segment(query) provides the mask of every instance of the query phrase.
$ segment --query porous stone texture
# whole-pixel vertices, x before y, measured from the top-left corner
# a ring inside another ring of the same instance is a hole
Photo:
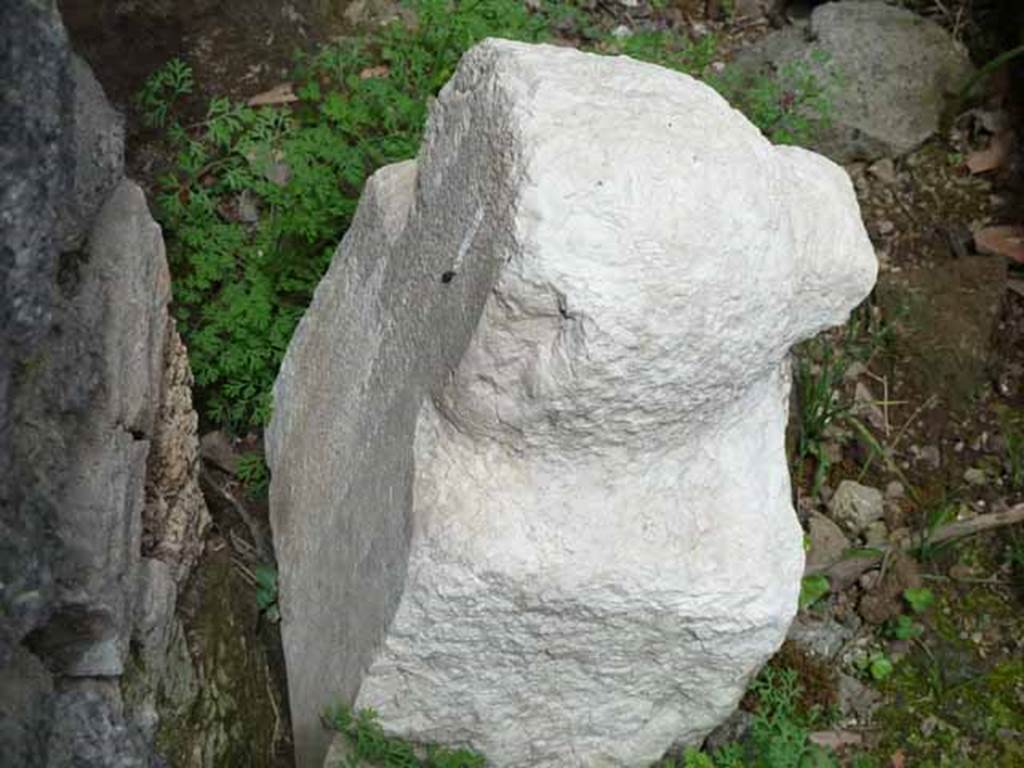
[[[180,586],[190,575],[201,554],[206,531],[210,523],[210,516],[200,489],[199,475],[200,467],[198,428],[198,416],[192,404],[191,391],[193,380],[186,350],[171,320],[167,325],[161,401],[156,417],[153,439],[147,465],[146,500],[144,513],[143,552],[150,557],[158,558],[171,567],[174,581]]]
[[[813,148],[840,162],[907,154],[937,131],[947,98],[957,93],[973,71],[966,51],[941,26],[908,10],[879,1],[826,3],[815,8],[808,26],[796,25],[772,33],[740,55],[740,65],[752,70],[777,71],[797,62],[818,76],[822,82],[831,82],[832,127],[813,140]]]
[[[804,559],[783,450],[790,345],[844,318],[874,283],[876,265],[847,176],[839,167],[805,150],[772,146],[710,88],[683,75],[625,58],[606,58],[561,48],[488,40],[468,52],[433,107],[419,159],[378,172],[282,363],[267,441],[285,651],[299,766],[319,764],[327,748],[318,715],[339,699],[378,710],[385,728],[417,741],[471,744],[497,766],[641,766],[654,761],[673,743],[696,743],[734,709],[750,676],[781,643],[795,611]]]

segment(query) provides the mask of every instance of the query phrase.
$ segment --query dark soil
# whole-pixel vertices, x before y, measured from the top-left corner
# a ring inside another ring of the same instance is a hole
[[[94,0],[59,0],[60,9],[74,49],[90,64],[112,103],[126,115],[128,128],[127,157],[128,175],[147,185],[161,159],[152,144],[156,135],[143,127],[132,101],[148,77],[172,58],[179,57],[192,67],[197,88],[184,107],[184,116],[200,119],[210,98],[222,96],[241,101],[288,80],[296,52],[309,52],[343,31],[342,14],[349,0]]]

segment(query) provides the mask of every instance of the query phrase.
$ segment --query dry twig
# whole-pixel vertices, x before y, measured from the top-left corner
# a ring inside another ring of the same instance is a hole
[[[942,526],[931,532],[913,537],[900,548],[906,550],[912,550],[926,544],[936,544],[968,536],[997,528],[1024,522],[1024,502],[1001,512],[985,514],[966,520],[958,521]],[[823,574],[827,576],[834,589],[840,590],[853,583],[865,572],[873,568],[889,556],[895,545],[882,545],[873,548],[871,553],[866,552],[861,556],[851,557],[828,564],[805,568],[805,576]]]

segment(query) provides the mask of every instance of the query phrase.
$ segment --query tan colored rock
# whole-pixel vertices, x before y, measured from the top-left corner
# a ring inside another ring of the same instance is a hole
[[[838,525],[826,516],[819,513],[813,513],[809,520],[808,534],[810,542],[810,548],[807,554],[807,568],[825,567],[841,559],[843,552],[850,547],[850,542]]]
[[[204,534],[210,522],[210,517],[199,486],[199,466],[198,417],[193,407],[191,395],[192,376],[186,350],[174,325],[171,321],[168,325],[161,400],[156,420],[152,445],[147,463],[146,498],[144,517],[143,550],[147,556],[159,559],[171,566],[177,583],[183,583],[202,553]]]

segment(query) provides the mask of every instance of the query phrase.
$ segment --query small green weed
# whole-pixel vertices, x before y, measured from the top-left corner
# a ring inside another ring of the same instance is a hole
[[[735,69],[727,69],[719,75],[708,78],[709,82],[768,136],[774,143],[806,145],[831,125],[835,91],[840,85],[840,78],[830,65],[828,54],[816,50],[812,55],[812,63],[796,61],[785,64],[774,77],[758,76],[752,77]]]
[[[486,761],[482,756],[467,749],[452,749],[431,746],[419,751],[410,743],[398,738],[386,735],[378,722],[377,715],[372,709],[364,709],[354,714],[348,706],[340,705],[324,714],[325,725],[343,734],[352,750],[348,759],[338,768],[362,768],[369,765],[378,768],[484,768]]]
[[[903,591],[903,597],[914,613],[919,614],[923,613],[929,609],[935,602],[935,595],[929,588],[909,588]]]
[[[278,603],[278,593],[277,572],[275,568],[269,565],[262,564],[257,566],[252,570],[256,580],[256,600],[261,613],[272,623],[277,623],[280,619],[280,615]]]
[[[1001,416],[1001,430],[1005,445],[1005,463],[1007,483],[1011,491],[1024,491],[1024,414],[1005,411]]]
[[[414,5],[420,23],[412,30],[397,20],[371,37],[328,47],[299,65],[299,102],[292,108],[267,107],[255,109],[214,98],[203,122],[187,129],[168,119],[174,98],[191,88],[191,71],[174,61],[154,75],[139,98],[177,152],[176,169],[162,178],[158,214],[167,234],[174,281],[175,312],[188,342],[199,402],[207,418],[237,430],[262,426],[269,416],[270,389],[290,337],[355,210],[366,177],[379,166],[412,157],[418,148],[429,98],[449,79],[463,51],[489,34],[534,41],[544,36],[546,17],[531,15],[521,4],[494,0],[451,6],[443,0],[418,0]]]
[[[819,337],[808,342],[803,351],[796,356],[795,377],[797,390],[799,435],[798,450],[798,466],[802,468],[807,458],[813,458],[815,469],[811,492],[816,493],[827,476],[830,464],[824,446],[827,429],[849,413],[851,407],[839,399],[839,388],[847,367],[847,362],[844,356],[836,354],[828,341]]]
[[[239,478],[247,487],[250,493],[256,496],[261,496],[265,495],[269,485],[269,470],[261,453],[256,451],[243,454],[239,457],[237,473]]]
[[[640,31],[620,41],[608,41],[609,52],[624,54],[642,61],[652,63],[696,77],[702,77],[713,60],[717,51],[717,42],[713,35],[706,35],[694,41],[680,34],[665,30]]]
[[[659,768],[816,768],[836,768],[838,764],[830,752],[812,743],[809,738],[811,729],[818,726],[820,716],[816,708],[811,712],[802,712],[799,704],[801,692],[797,671],[789,668],[769,665],[764,668],[751,685],[749,694],[756,703],[754,720],[748,737],[741,742],[731,744],[710,754],[693,749],[687,749],[680,760],[659,762]]]
[[[178,100],[192,92],[194,86],[192,69],[178,57],[170,60],[147,79],[136,98],[136,105],[141,111],[145,124],[152,128],[161,128],[165,126],[169,113]]]
[[[795,473],[810,482],[811,494],[817,494],[828,475],[831,465],[826,443],[830,428],[838,428],[835,440],[843,443],[852,435],[866,452],[859,480],[867,473],[876,458],[881,458],[890,472],[902,478],[902,472],[892,459],[892,453],[854,413],[854,404],[843,392],[843,383],[852,362],[857,361],[867,366],[889,343],[889,329],[869,299],[860,305],[843,328],[811,339],[796,349],[794,371],[797,405],[798,442],[796,448]],[[804,471],[810,461],[814,471],[809,479]]]
[[[799,597],[799,609],[802,610],[812,605],[829,593],[831,588],[828,578],[824,575],[818,574],[803,578],[801,584],[801,589]]]
[[[886,634],[894,639],[901,640],[909,640],[919,636],[923,633],[923,627],[917,623],[909,616],[903,614],[888,622],[886,626]]]
[[[889,677],[894,672],[894,667],[893,663],[885,653],[881,651],[874,651],[855,659],[853,663],[855,668],[871,677],[874,681],[879,682],[883,681]]]
[[[748,764],[760,768],[800,768],[807,765],[831,766],[835,764],[826,751],[808,741],[809,729],[812,724],[805,715],[798,712],[797,704],[800,690],[796,672],[791,669],[766,666],[750,688],[758,702],[757,716],[751,730],[751,740],[754,750],[753,761]]]
[[[920,543],[915,552],[917,559],[922,563],[931,562],[942,549],[951,546],[952,542],[933,543],[931,539],[935,532],[943,526],[956,520],[959,508],[959,504],[954,500],[946,499],[932,509],[927,514],[926,524]]]

